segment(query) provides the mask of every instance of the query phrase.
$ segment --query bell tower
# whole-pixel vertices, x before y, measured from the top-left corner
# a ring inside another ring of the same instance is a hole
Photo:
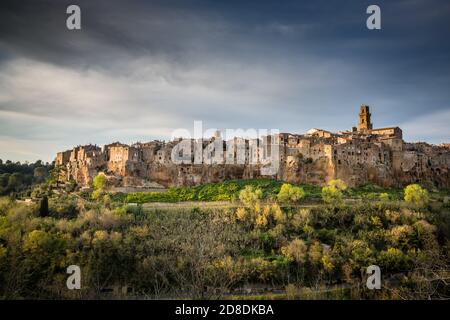
[[[369,106],[365,105],[361,105],[359,114],[359,118],[358,131],[371,130],[372,130],[371,115],[370,111],[369,110]]]

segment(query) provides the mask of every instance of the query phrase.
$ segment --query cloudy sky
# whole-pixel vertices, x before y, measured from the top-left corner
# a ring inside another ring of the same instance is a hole
[[[445,0],[335,1],[267,1],[261,0],[165,1],[2,0],[0,7],[0,159],[52,161],[56,152],[80,144],[95,143],[100,145],[118,140],[127,143],[169,138],[175,128],[192,129],[194,120],[202,120],[205,128],[275,128],[281,131],[302,133],[314,126],[335,131],[349,129],[357,123],[357,114],[360,103],[371,105],[374,127],[397,125],[404,129],[404,136],[407,141],[450,142],[450,2]],[[66,28],[66,9],[69,4],[78,4],[81,8],[82,30],[70,31]],[[382,31],[366,29],[366,9],[371,3],[381,6]]]

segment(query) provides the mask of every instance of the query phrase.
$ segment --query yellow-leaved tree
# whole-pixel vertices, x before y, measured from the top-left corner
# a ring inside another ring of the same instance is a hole
[[[305,194],[304,190],[300,187],[291,185],[292,184],[284,183],[281,187],[279,192],[277,196],[278,201],[282,202],[283,203],[293,203],[298,202],[303,198]]]
[[[428,191],[417,184],[412,184],[407,186],[404,190],[404,200],[408,203],[412,204],[420,208],[421,208],[425,207],[428,203],[429,202],[429,198]]]

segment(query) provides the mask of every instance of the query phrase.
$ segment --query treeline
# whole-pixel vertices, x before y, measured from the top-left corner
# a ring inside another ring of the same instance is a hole
[[[31,186],[44,182],[53,168],[53,163],[45,163],[40,160],[33,163],[24,162],[24,163],[9,161],[11,160],[4,161],[0,159],[0,195],[8,195],[12,193],[23,193],[31,190]]]

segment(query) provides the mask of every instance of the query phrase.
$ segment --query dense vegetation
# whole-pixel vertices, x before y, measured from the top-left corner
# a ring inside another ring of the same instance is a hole
[[[41,183],[45,181],[53,167],[53,164],[44,163],[40,160],[33,163],[28,163],[12,162],[8,160],[4,163],[0,158],[0,195],[6,195],[12,193],[22,195],[29,195],[33,185]]]
[[[419,186],[411,187],[411,196],[405,202],[403,191],[366,186],[360,189],[349,189],[339,181],[333,181],[324,189],[308,186],[297,187],[270,180],[233,181],[190,188],[178,188],[157,194],[185,200],[236,200],[238,208],[208,209],[160,209],[123,202],[156,201],[153,194],[118,196],[109,195],[103,179],[97,179],[94,193],[88,197],[75,193],[54,192],[48,199],[46,211],[42,209],[44,201],[28,205],[6,198],[0,200],[0,296],[7,298],[100,298],[110,296],[105,292],[114,287],[129,287],[135,297],[206,298],[240,297],[250,290],[267,298],[315,298],[314,292],[322,292],[317,297],[340,298],[448,298],[450,294],[448,283],[450,239],[450,209],[447,195],[426,192]],[[378,291],[366,290],[364,281],[366,268],[373,264],[379,265],[383,274],[383,289]],[[80,265],[82,273],[82,289],[71,291],[66,288],[66,267],[73,264]],[[302,206],[309,197],[317,200]]]

